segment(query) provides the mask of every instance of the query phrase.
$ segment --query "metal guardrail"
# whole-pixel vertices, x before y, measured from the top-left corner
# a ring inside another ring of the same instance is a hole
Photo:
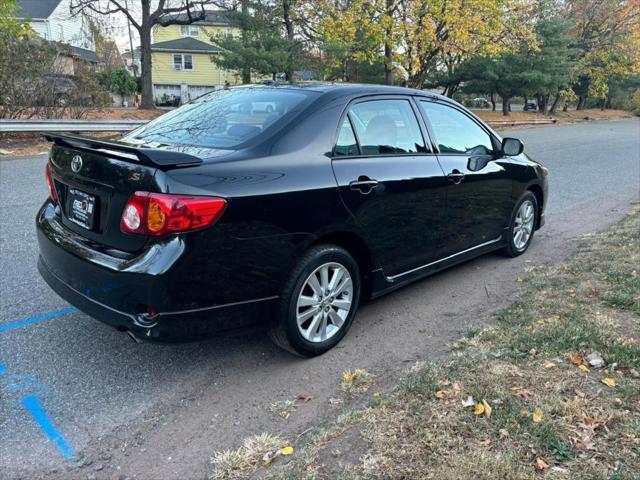
[[[148,123],[148,120],[35,120],[32,119],[28,120],[0,120],[0,133],[46,132],[123,132],[132,130],[143,124]]]

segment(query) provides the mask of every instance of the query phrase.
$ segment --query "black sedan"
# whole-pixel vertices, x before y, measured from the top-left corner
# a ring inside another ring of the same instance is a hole
[[[519,139],[501,138],[468,110],[449,99],[421,91],[383,86],[310,84],[302,86],[249,86],[214,92],[150,122],[115,142],[72,136],[46,135],[54,143],[45,172],[51,194],[37,215],[40,274],[59,295],[88,314],[138,338],[158,341],[197,338],[212,332],[258,324],[265,325],[276,344],[303,356],[319,355],[337,344],[349,329],[360,303],[440,270],[497,249],[513,257],[527,251],[535,231],[543,225],[547,191],[547,169],[525,156]]]

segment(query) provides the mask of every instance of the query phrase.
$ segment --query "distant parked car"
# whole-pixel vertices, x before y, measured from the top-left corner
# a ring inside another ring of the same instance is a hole
[[[252,110],[255,112],[262,112],[271,113],[275,111],[276,104],[273,102],[252,102]]]
[[[48,284],[63,298],[95,318],[145,340],[183,339],[262,322],[277,345],[303,356],[319,355],[336,345],[348,332],[361,300],[377,297],[438,271],[497,249],[514,258],[527,250],[537,229],[544,225],[548,171],[523,153],[523,144],[515,138],[502,138],[481,120],[453,100],[416,89],[379,86],[312,84],[279,86],[237,87],[208,94],[152,121],[116,141],[52,134],[46,136],[54,142],[45,171],[50,194],[37,215],[40,272]],[[274,115],[236,113],[243,105],[277,105]]]
[[[485,108],[491,106],[491,103],[486,98],[482,97],[478,97],[473,99],[473,101],[474,107],[479,108]]]
[[[530,101],[532,100],[525,102],[523,109],[525,110],[523,111],[533,110],[537,110],[537,103],[534,101]]]

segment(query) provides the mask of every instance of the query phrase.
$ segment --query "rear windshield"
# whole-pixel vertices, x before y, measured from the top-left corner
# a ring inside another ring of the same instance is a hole
[[[244,87],[230,90],[220,90],[204,96],[171,112],[164,115],[127,135],[125,141],[179,145],[185,145],[212,148],[232,148],[251,139],[286,116],[290,116],[294,110],[301,108],[304,101],[309,98],[311,92],[258,87],[254,88]]]

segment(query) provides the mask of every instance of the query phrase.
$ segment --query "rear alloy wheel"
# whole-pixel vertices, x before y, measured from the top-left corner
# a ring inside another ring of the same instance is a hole
[[[509,230],[509,242],[503,251],[509,256],[514,257],[522,254],[527,250],[532,240],[534,234],[538,209],[537,198],[528,190],[520,199],[513,212]]]
[[[312,248],[301,260],[285,286],[281,300],[279,316],[270,332],[271,339],[280,346],[298,355],[311,356],[322,354],[337,344],[346,333],[353,319],[358,304],[360,287],[358,266],[349,253],[339,247],[331,245],[323,245]]]
[[[353,282],[347,269],[339,263],[329,262],[318,267],[308,277],[299,293],[297,303],[297,324],[300,334],[307,340],[314,343],[323,342],[329,339],[337,333],[343,325],[352,307],[353,289]]]

